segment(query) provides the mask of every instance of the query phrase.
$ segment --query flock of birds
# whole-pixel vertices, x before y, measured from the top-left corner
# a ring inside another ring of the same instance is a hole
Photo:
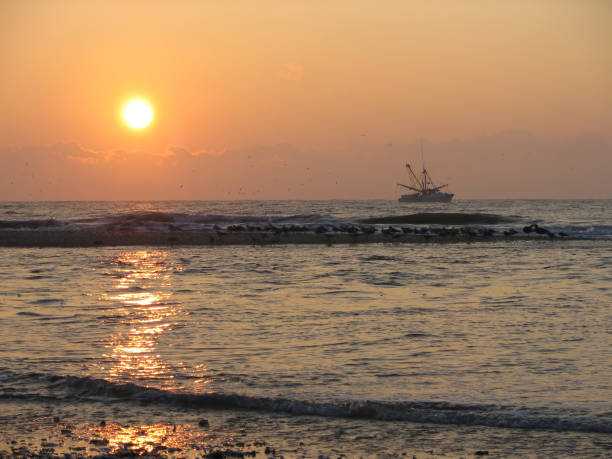
[[[226,233],[249,232],[270,232],[274,234],[299,233],[309,233],[333,235],[334,233],[356,235],[372,235],[378,233],[392,237],[407,234],[420,235],[426,238],[438,237],[443,238],[484,238],[498,236],[510,237],[521,233],[515,229],[499,231],[488,227],[431,227],[405,227],[391,226],[379,228],[373,225],[346,223],[334,224],[330,223],[305,225],[293,224],[276,225],[269,223],[264,225],[242,224],[236,224],[225,227],[214,225],[213,229],[221,236]],[[564,238],[569,237],[567,233],[561,232],[555,233],[534,223],[523,228],[523,234],[535,234],[547,236],[551,238],[559,237]]]

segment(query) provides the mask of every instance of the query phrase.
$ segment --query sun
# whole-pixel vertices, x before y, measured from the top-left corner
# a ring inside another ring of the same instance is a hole
[[[145,99],[132,99],[124,106],[123,113],[123,119],[128,126],[134,129],[142,129],[150,125],[153,119],[154,113],[150,104]]]

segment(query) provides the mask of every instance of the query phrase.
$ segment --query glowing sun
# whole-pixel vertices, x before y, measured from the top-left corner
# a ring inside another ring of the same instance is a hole
[[[123,119],[128,126],[134,129],[142,129],[150,125],[153,119],[154,112],[150,104],[146,100],[140,99],[135,99],[128,102],[123,109]]]

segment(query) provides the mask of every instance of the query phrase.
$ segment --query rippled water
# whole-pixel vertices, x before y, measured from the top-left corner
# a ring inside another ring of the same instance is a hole
[[[359,452],[375,444],[394,452],[403,424],[430,423],[446,426],[441,445],[469,427],[554,431],[560,441],[579,438],[585,448],[572,452],[606,455],[611,443],[596,436],[612,434],[612,365],[610,339],[612,327],[612,240],[606,238],[580,241],[508,241],[447,244],[398,244],[243,246],[155,248],[0,248],[0,397],[0,404],[26,399],[34,403],[92,403],[143,400],[177,409],[183,405],[252,411],[256,415],[296,416],[304,421],[294,432],[310,433],[316,424],[332,435],[338,425],[326,426],[310,413],[330,419],[361,418],[359,428],[378,432]],[[609,225],[609,201],[591,203],[572,211],[576,204],[563,202],[555,212],[534,202],[514,203],[511,214],[537,216],[545,223],[553,222]],[[259,203],[242,211],[251,215],[325,213],[322,202],[286,209],[283,203]],[[503,204],[458,203],[456,210],[492,212]],[[393,202],[381,211],[377,203],[361,203],[358,216],[368,215],[363,206],[370,206],[380,215],[398,214]],[[218,211],[228,215],[245,203],[218,203]],[[167,212],[166,204],[133,204]],[[338,216],[344,209],[331,202],[329,213]],[[71,216],[81,216],[79,203]],[[126,392],[123,382],[136,384]],[[501,449],[506,439],[492,444]],[[30,208],[29,216],[43,211]]]

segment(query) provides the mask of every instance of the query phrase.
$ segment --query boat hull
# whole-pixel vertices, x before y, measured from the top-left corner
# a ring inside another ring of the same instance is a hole
[[[437,193],[421,194],[406,194],[401,196],[398,200],[400,202],[451,202],[454,194],[450,193],[446,193],[436,192]]]

